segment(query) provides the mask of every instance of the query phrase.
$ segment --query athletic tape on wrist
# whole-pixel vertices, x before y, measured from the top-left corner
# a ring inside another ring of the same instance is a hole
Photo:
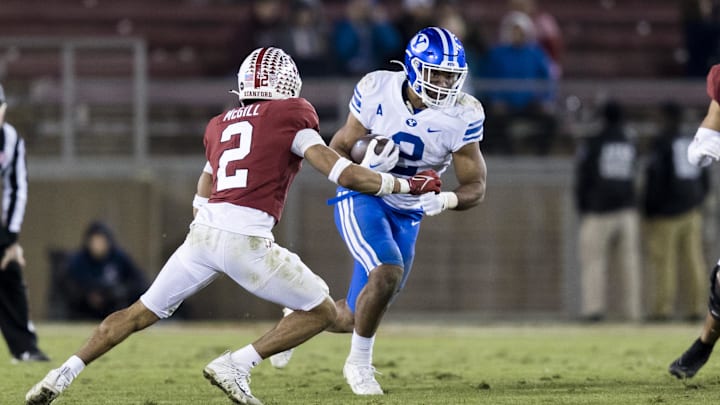
[[[330,172],[328,176],[329,180],[338,185],[338,180],[341,174],[346,168],[352,164],[351,161],[343,157],[337,160]]]
[[[458,203],[458,198],[456,193],[452,192],[442,192],[441,195],[443,196],[445,204],[445,209],[453,209],[457,207]]]
[[[410,185],[408,180],[399,178],[397,179],[400,184],[400,189],[399,193],[402,193],[406,194],[410,192]]]
[[[394,187],[395,181],[395,177],[388,173],[379,173],[381,177],[381,186],[379,191],[374,195],[378,196],[382,196],[392,194]]]

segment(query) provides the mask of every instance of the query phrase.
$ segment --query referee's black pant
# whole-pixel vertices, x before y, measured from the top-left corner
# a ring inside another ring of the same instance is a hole
[[[16,261],[11,261],[4,270],[0,270],[0,328],[12,355],[19,359],[24,352],[37,352],[37,337],[29,320],[29,307],[26,287],[23,279],[21,265]]]

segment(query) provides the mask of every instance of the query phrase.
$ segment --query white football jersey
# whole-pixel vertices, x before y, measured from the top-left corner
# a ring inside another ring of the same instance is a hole
[[[457,151],[467,144],[479,142],[483,137],[483,125],[485,117],[481,103],[469,94],[461,93],[455,106],[443,109],[426,108],[414,114],[410,112],[403,98],[402,91],[406,76],[404,72],[376,71],[368,74],[359,81],[349,104],[350,111],[370,133],[390,137],[400,148],[400,160],[391,173],[399,177],[409,177],[424,170],[433,169],[442,174],[452,161],[452,153]],[[395,194],[382,197],[388,204],[399,209],[420,209],[419,197],[407,194]]]

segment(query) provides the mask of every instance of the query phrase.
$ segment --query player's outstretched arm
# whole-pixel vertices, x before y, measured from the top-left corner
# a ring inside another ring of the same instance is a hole
[[[304,157],[313,167],[325,175],[332,181],[346,188],[361,192],[380,196],[395,193],[408,193],[413,194],[440,193],[441,181],[438,175],[433,171],[421,172],[409,179],[400,179],[386,173],[380,173],[353,163],[323,144],[315,144],[305,150]]]

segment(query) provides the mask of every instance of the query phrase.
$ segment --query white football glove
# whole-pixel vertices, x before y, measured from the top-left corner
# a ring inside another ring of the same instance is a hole
[[[720,159],[720,137],[707,137],[693,140],[688,147],[687,153],[689,162],[694,165],[700,167],[705,167],[711,164],[714,160],[716,161]]]
[[[377,139],[372,139],[369,143],[364,157],[360,165],[379,172],[388,172],[395,167],[399,159],[400,148],[391,140],[388,141],[382,151],[378,154],[375,153],[375,148],[378,142]]]
[[[421,194],[420,199],[421,205],[425,215],[431,216],[435,216],[448,209],[452,209],[456,207],[458,203],[457,195],[453,192],[442,192],[438,194],[431,193]]]

